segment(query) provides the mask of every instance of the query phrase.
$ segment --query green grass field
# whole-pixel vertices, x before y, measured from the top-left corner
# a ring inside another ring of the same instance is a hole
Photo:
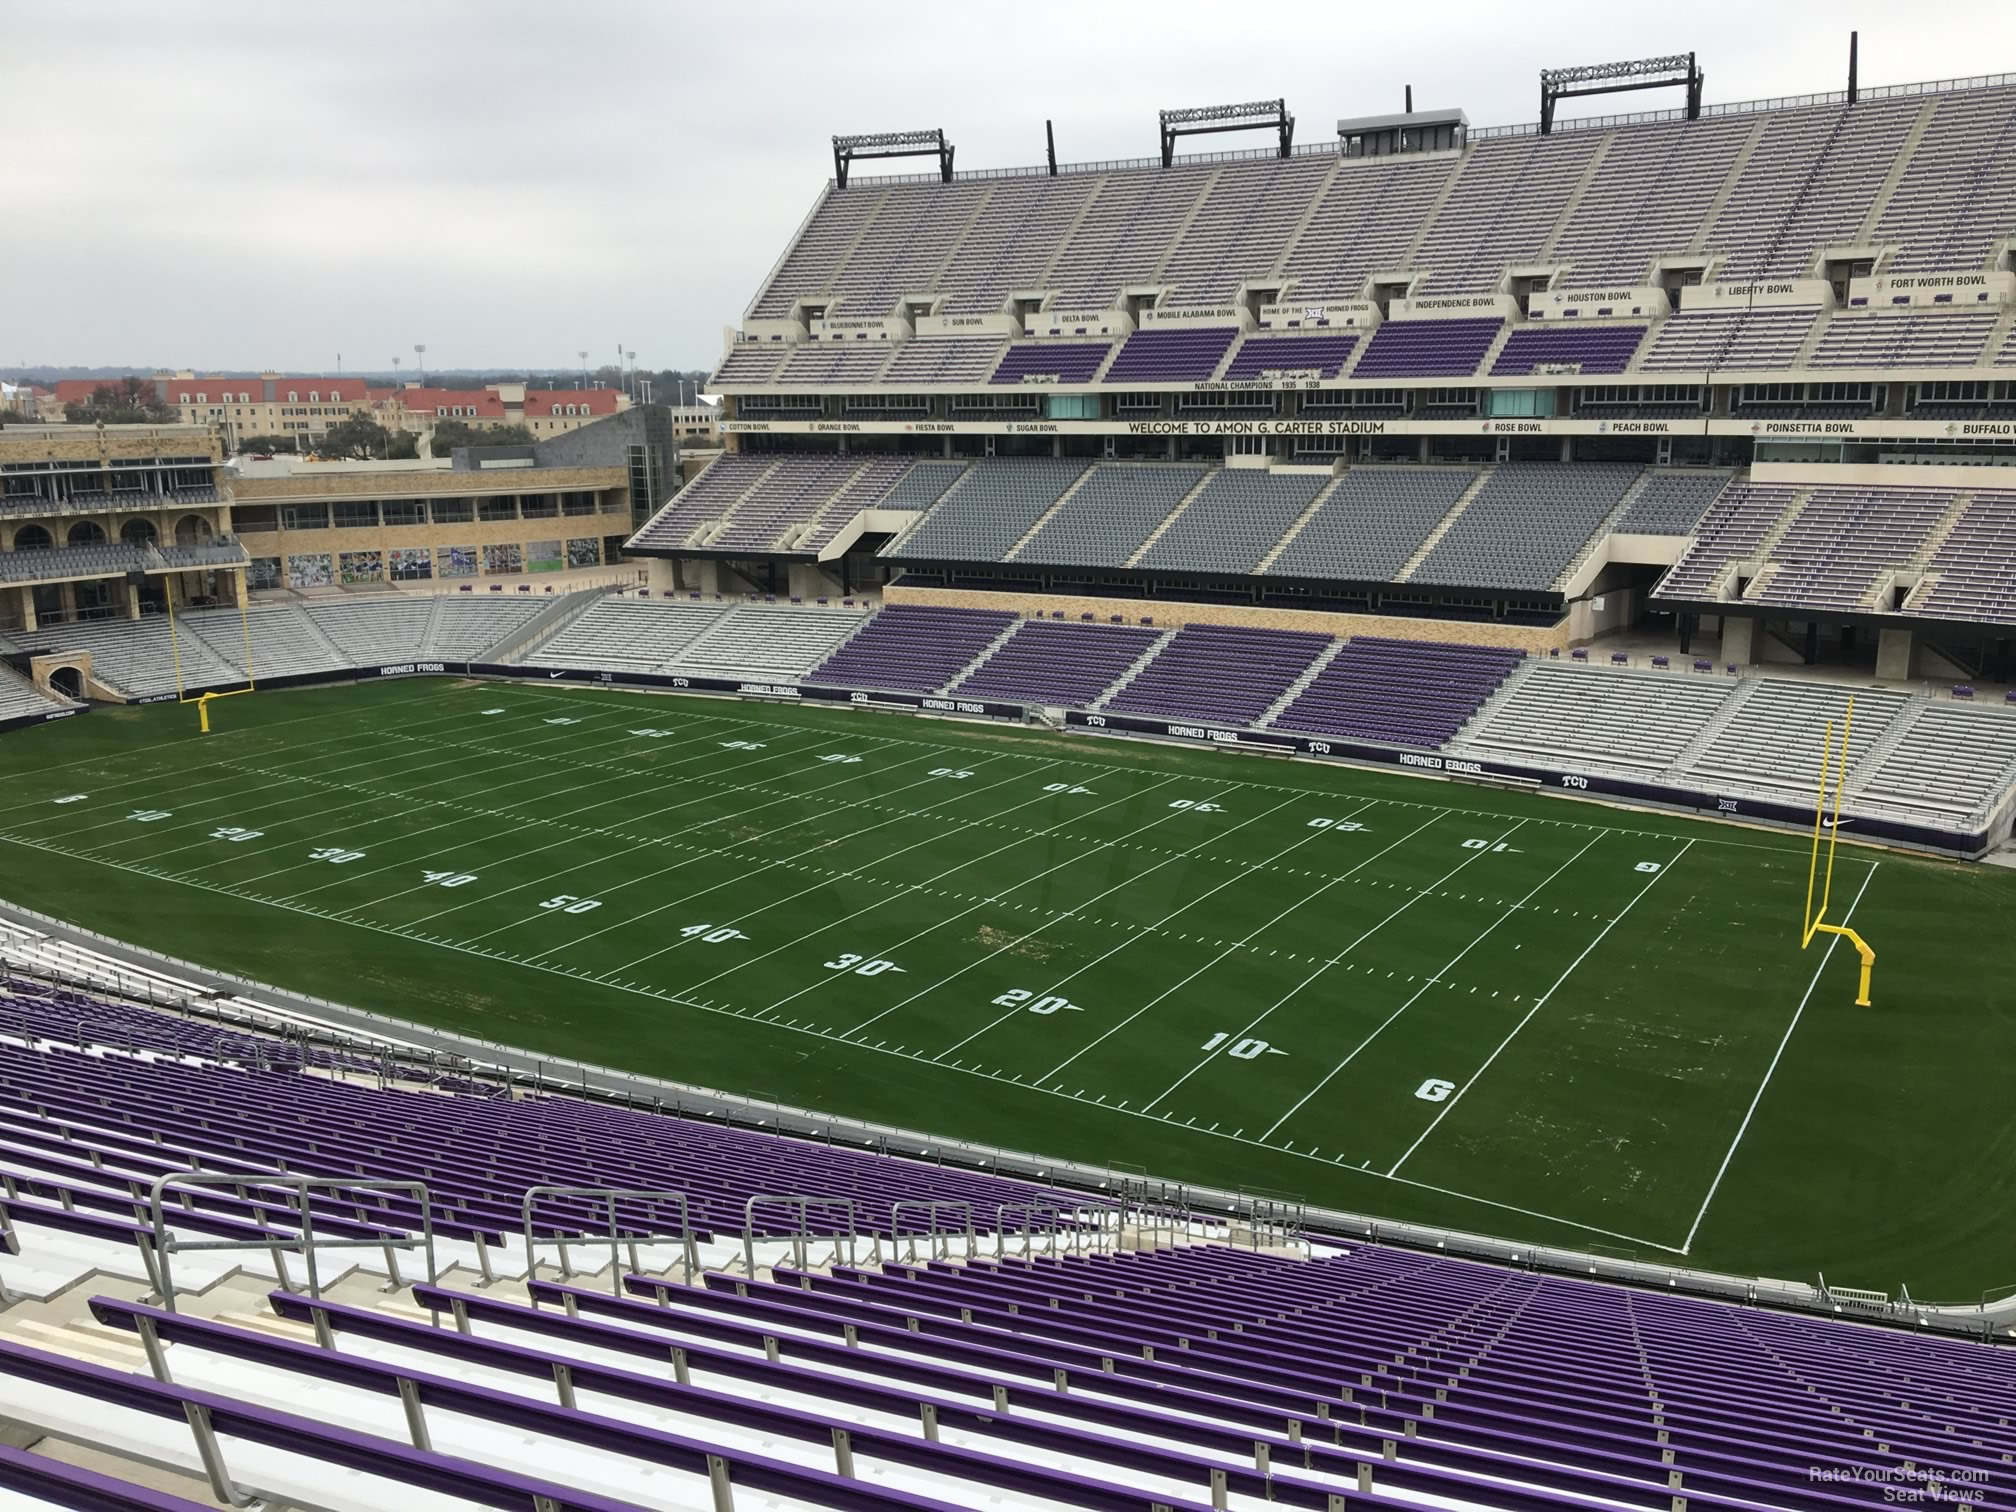
[[[1855,1008],[1853,951],[1796,939],[1808,863],[1802,838],[1422,778],[830,709],[425,679],[243,698],[217,705],[210,738],[183,707],[113,710],[0,738],[0,895],[138,943],[353,1005],[561,1055],[962,1138],[1403,1218],[1710,1267],[1963,1300],[2015,1278],[2012,1155],[2016,1150],[2016,875],[1843,847],[1834,904],[1879,950],[1875,1008]]]

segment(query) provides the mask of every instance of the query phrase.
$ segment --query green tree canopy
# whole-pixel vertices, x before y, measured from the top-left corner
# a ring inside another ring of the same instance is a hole
[[[160,401],[151,383],[136,376],[129,376],[96,386],[84,402],[74,402],[65,406],[66,420],[78,424],[121,424],[168,423],[180,418],[175,408]]]
[[[321,456],[339,459],[370,459],[385,457],[391,441],[391,434],[374,419],[364,415],[351,415],[328,427],[315,442],[315,449]]]
[[[432,433],[431,447],[434,457],[445,457],[455,448],[472,446],[530,445],[534,438],[525,425],[473,425],[459,419],[438,420]]]

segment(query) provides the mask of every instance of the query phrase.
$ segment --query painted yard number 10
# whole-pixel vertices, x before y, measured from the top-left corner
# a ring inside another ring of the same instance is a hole
[[[1254,1060],[1265,1054],[1287,1054],[1262,1039],[1248,1037],[1240,1039],[1224,1050],[1229,1057],[1244,1060]],[[1201,1048],[1206,1052],[1213,1052],[1224,1046],[1232,1036],[1220,1031],[1206,1041]]]

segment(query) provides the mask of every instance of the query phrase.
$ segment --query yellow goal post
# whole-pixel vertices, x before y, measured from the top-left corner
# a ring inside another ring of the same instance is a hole
[[[1851,696],[1845,709],[1837,755],[1834,742],[1835,724],[1829,720],[1825,730],[1815,811],[1801,947],[1805,951],[1821,933],[1847,939],[1859,953],[1860,967],[1857,1006],[1869,1007],[1875,952],[1859,933],[1845,924],[1829,924],[1825,919],[1831,904],[1831,891],[1838,841],[1847,756],[1852,730],[1854,701]],[[1824,875],[1820,866],[1822,829],[1829,830]],[[1828,819],[1830,777],[1832,784],[1832,819]],[[1817,911],[1815,905],[1816,886],[1820,896]]]

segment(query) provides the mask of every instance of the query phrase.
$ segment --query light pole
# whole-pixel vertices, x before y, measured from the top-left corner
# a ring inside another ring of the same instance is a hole
[[[577,352],[581,363],[581,373],[580,386],[584,391],[587,386],[587,373],[586,362],[589,354],[585,348]]]
[[[625,354],[629,363],[630,373],[630,381],[628,387],[634,390],[636,379],[636,368],[635,364],[636,352],[632,350]]]
[[[427,346],[423,343],[414,345],[413,349],[415,353],[419,369],[419,381],[423,388],[425,380],[424,355]]]

